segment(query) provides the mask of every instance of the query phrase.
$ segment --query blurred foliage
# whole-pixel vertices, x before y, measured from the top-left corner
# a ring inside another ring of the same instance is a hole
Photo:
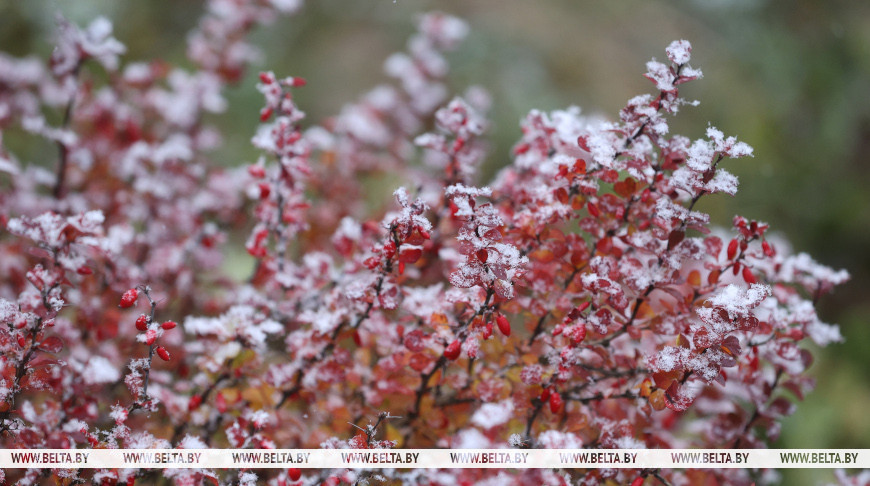
[[[805,251],[824,264],[849,270],[853,280],[820,303],[822,320],[841,324],[847,342],[818,352],[814,371],[819,387],[784,425],[779,447],[870,448],[870,419],[863,409],[870,400],[870,326],[870,98],[870,2],[855,0],[703,0],[602,2],[494,0],[397,0],[318,0],[309,2],[304,13],[257,32],[252,41],[265,49],[257,68],[308,78],[309,84],[296,98],[314,121],[322,120],[383,79],[382,60],[403,46],[417,13],[436,8],[468,19],[472,35],[452,58],[454,92],[460,93],[474,83],[488,88],[493,98],[492,155],[485,168],[484,181],[508,161],[510,146],[519,137],[518,121],[532,108],[550,110],[577,104],[587,112],[613,117],[628,98],[653,88],[641,75],[649,57],[664,58],[664,48],[671,40],[685,38],[694,44],[692,64],[703,69],[706,78],[686,86],[684,96],[701,100],[700,107],[686,107],[671,127],[676,132],[699,138],[709,122],[755,147],[755,157],[726,166],[740,177],[741,187],[735,199],[722,196],[703,199],[699,207],[725,227],[735,213],[770,222],[773,229],[786,235],[797,251]],[[160,58],[184,64],[185,33],[196,23],[203,2],[188,0],[157,0],[146,2],[32,0],[0,3],[0,49],[15,55],[49,55],[56,11],[81,24],[102,13],[114,21],[117,37],[128,46],[127,60]],[[251,72],[229,95],[230,111],[214,120],[226,133],[225,147],[214,156],[224,164],[238,164],[256,157],[249,143],[261,101]],[[796,474],[785,471],[787,483],[830,478],[829,471]]]

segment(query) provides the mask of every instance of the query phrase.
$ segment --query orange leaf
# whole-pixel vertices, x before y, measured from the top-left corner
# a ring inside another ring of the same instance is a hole
[[[691,286],[697,287],[701,285],[701,281],[700,272],[697,270],[692,270],[688,276],[687,281]]]
[[[545,248],[539,248],[529,254],[529,257],[534,260],[538,261],[542,263],[548,263],[552,261],[555,257],[554,253],[550,250]]]

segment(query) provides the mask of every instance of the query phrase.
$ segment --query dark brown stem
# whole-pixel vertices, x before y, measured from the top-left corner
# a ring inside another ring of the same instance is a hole
[[[153,342],[149,347],[148,360],[148,365],[145,370],[145,376],[143,382],[143,389],[141,398],[146,401],[149,400],[147,391],[149,383],[150,373],[152,363],[156,348]],[[149,322],[153,325],[155,316],[157,303],[150,294],[150,288],[143,285],[142,290],[149,302],[151,307]]]
[[[414,407],[409,415],[409,420],[413,420],[419,417],[420,407],[423,396],[425,395],[429,388],[428,383],[432,376],[446,363],[447,359],[442,354],[439,358],[430,372],[422,375],[421,378],[421,382],[415,394],[415,400]]]
[[[65,196],[66,190],[65,184],[68,162],[69,149],[61,140],[57,140],[57,144],[59,151],[59,158],[57,170],[56,181],[53,190],[53,194],[56,199],[61,199]],[[71,95],[69,100],[65,108],[62,123],[62,131],[69,127],[75,102],[77,87],[76,81],[78,76],[79,70],[81,65],[80,64],[75,67],[72,76],[76,89]]]
[[[305,359],[302,367],[295,373],[293,386],[283,392],[279,401],[275,406],[275,410],[281,408],[286,401],[292,396],[301,390],[301,384],[304,377],[305,373],[313,364],[323,360],[331,354],[335,347],[335,343],[338,337],[345,327],[346,322],[341,322],[331,334],[329,343],[325,346],[323,350],[315,356]],[[375,300],[379,298],[387,274],[391,273],[393,268],[393,262],[391,258],[384,263],[374,288],[375,295],[371,302],[368,303],[365,310],[356,319],[351,325],[351,329],[356,329],[369,317],[374,307]],[[394,240],[398,238],[395,232],[395,228],[390,228],[390,237]],[[399,245],[395,246],[398,250]]]
[[[606,396],[601,393],[586,397],[582,397],[569,395],[564,397],[565,400],[576,401],[584,404],[599,401],[614,399],[634,399],[638,398],[638,395],[627,391],[622,393],[608,396]]]
[[[654,477],[662,484],[666,486],[671,486],[671,483],[668,481],[662,476],[661,476],[660,472],[656,472],[652,473],[653,478]]]
[[[215,379],[204,391],[200,393],[201,401],[205,402],[210,394],[218,387],[221,382],[230,378],[229,372],[224,372]],[[190,421],[185,421],[175,427],[171,441],[173,443],[177,442],[181,437],[181,436],[187,429],[190,424]]]
[[[550,314],[548,310],[545,314],[540,317],[528,341],[528,346],[532,345],[537,337],[542,333],[545,321]]]
[[[528,443],[531,447],[532,443],[531,433],[533,425],[535,421],[539,415],[544,405],[544,401],[537,398],[533,399],[534,407],[530,413],[527,420],[524,436],[527,444]]]
[[[761,414],[761,407],[756,406],[750,418],[745,425],[742,432],[735,442],[733,448],[736,449],[740,448],[742,438],[749,433],[756,419],[758,419]],[[771,385],[771,395],[778,385],[781,378],[784,372],[783,368],[777,368],[776,375],[774,381]]]

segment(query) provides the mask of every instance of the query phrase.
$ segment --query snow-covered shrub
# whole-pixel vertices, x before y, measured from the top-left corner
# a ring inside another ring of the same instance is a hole
[[[241,78],[256,49],[244,40],[250,29],[301,7],[295,1],[213,0],[188,42],[189,67],[128,60],[107,19],[98,19],[84,29],[60,20],[57,48],[49,62],[0,54],[0,134],[32,133],[58,149],[53,172],[0,146],[0,445],[5,448],[234,448],[545,447],[574,448],[763,447],[779,433],[779,421],[814,384],[806,373],[813,356],[800,344],[808,338],[821,345],[842,340],[837,327],[819,321],[813,304],[849,275],[826,268],[768,234],[768,224],[736,216],[731,229],[710,229],[708,215],[694,209],[701,198],[735,194],[738,180],[724,169],[729,159],[754,155],[750,146],[710,126],[699,141],[671,133],[668,123],[688,102],[679,95],[683,84],[701,78],[686,40],[666,47],[667,61],[646,64],[655,93],[635,97],[610,121],[584,116],[578,108],[528,114],[510,160],[488,185],[474,179],[486,152],[488,95],[477,87],[462,97],[448,95],[446,52],[457,48],[469,29],[462,20],[438,13],[423,16],[406,50],[388,58],[384,71],[395,80],[370,90],[322,125],[308,119],[292,97],[306,80],[262,72],[257,87],[265,99],[252,140],[263,156],[254,163],[227,170],[209,160],[220,145],[220,133],[202,120],[226,108],[223,90]],[[28,471],[8,477],[34,483],[49,475],[112,484],[165,475],[179,484],[256,482],[254,472],[183,469],[168,471]],[[690,471],[603,469],[569,473],[584,484],[667,480],[677,484],[749,484],[757,479],[743,469]],[[410,483],[467,484],[503,473],[492,470],[382,471]],[[372,472],[293,470],[257,472],[274,484],[355,482]],[[387,173],[403,179],[384,214],[366,204],[366,180]],[[519,484],[561,484],[565,471],[529,469],[512,474]],[[241,250],[257,260],[247,279],[233,279],[224,258]]]

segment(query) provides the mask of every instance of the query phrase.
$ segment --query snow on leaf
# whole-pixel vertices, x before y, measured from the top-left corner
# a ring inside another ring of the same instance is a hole
[[[92,356],[88,361],[86,365],[82,371],[82,375],[85,383],[91,385],[113,383],[117,381],[120,377],[120,373],[115,365],[105,357],[99,356]]]
[[[667,57],[675,64],[680,65],[688,63],[691,57],[691,52],[692,48],[690,42],[685,40],[674,40],[666,49]]]
[[[557,430],[547,430],[538,435],[537,443],[540,447],[548,449],[581,449],[583,446],[583,442],[581,438],[574,434]]]
[[[489,429],[507,423],[513,416],[514,405],[511,399],[507,399],[500,402],[494,403],[486,403],[480,406],[471,417],[472,423],[485,429]]]

